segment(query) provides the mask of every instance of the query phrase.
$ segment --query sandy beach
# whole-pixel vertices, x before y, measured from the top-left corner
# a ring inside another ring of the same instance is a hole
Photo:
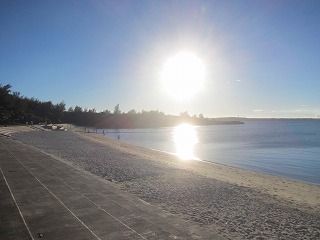
[[[204,229],[208,229],[227,239],[320,239],[320,186],[252,172],[241,169],[199,161],[183,161],[172,155],[135,146],[106,138],[104,136],[93,133],[87,133],[81,128],[72,128],[65,132],[51,131],[36,131],[12,133],[12,137],[16,140],[34,147],[61,160],[92,173],[111,182],[118,188],[124,191],[135,195],[147,203],[154,205],[188,222],[188,226],[199,226]]]

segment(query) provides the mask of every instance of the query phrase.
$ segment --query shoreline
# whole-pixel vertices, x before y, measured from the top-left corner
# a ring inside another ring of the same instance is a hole
[[[115,140],[99,134],[82,132],[80,131],[76,133],[94,140],[98,142],[110,143],[115,144],[126,150],[133,148],[136,154],[161,155],[161,161],[166,161],[166,158],[169,158],[169,162],[175,166],[193,171],[206,177],[213,178],[218,180],[245,187],[248,187],[258,189],[263,192],[266,192],[277,196],[286,200],[288,199],[295,201],[300,204],[309,204],[313,207],[320,213],[320,184],[311,183],[287,178],[264,173],[257,172],[237,167],[230,166],[205,160],[182,160],[172,153],[167,152],[154,149],[149,149],[128,143]],[[225,175],[226,170],[231,175]],[[308,195],[308,198],[304,197]],[[159,154],[154,154],[155,152]]]
[[[143,201],[158,207],[167,212],[188,222],[190,226],[194,225],[215,232],[219,235],[228,239],[265,239],[269,238],[318,239],[320,235],[320,186],[290,180],[278,177],[248,171],[243,169],[230,167],[220,164],[214,164],[201,161],[185,161],[167,153],[143,148],[119,141],[106,138],[105,136],[93,133],[88,133],[79,128],[72,128],[65,132],[40,132],[18,133],[14,134],[15,139],[65,161],[76,167],[92,173],[105,180],[109,181],[122,191],[135,195]]]
[[[310,184],[320,185],[320,178],[318,172],[320,165],[318,159],[318,155],[320,156],[318,124],[308,124],[304,125],[300,122],[297,126],[289,124],[288,128],[284,127],[288,122],[274,124],[281,128],[282,135],[274,131],[268,132],[264,132],[273,127],[273,123],[251,123],[246,126],[240,127],[206,128],[197,128],[196,132],[199,141],[194,146],[193,152],[194,157],[204,161],[224,164],[230,166],[264,174],[281,177]],[[106,130],[106,136],[116,140],[118,135],[121,135],[121,141],[147,148],[154,149],[175,154],[176,152],[176,145],[173,141],[172,137],[174,133],[173,129],[151,129],[146,131],[137,129],[131,131],[126,129],[114,130]],[[295,134],[296,131],[305,131],[304,134]],[[102,129],[97,129],[96,133],[103,133]]]
[[[272,177],[275,177],[291,181],[304,184],[311,185],[320,186],[320,183],[317,183],[304,180],[291,178],[284,176],[273,174],[265,172],[261,172],[243,168],[235,166],[230,166],[226,164],[221,163],[197,158],[198,159],[182,160],[183,161],[199,161],[208,164],[220,165],[224,167],[229,167],[235,169],[243,170],[248,172],[260,174]],[[143,147],[141,148],[143,148],[154,151],[159,152],[170,155],[174,157],[178,157],[176,154],[169,152],[151,148],[147,148]],[[128,144],[133,146],[136,147],[141,147],[137,145],[129,143]],[[109,138],[110,140],[114,140],[110,138]],[[105,137],[108,138],[106,135]]]

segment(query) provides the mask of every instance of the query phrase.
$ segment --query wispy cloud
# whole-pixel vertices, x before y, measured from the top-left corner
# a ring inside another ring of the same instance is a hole
[[[253,112],[262,112],[264,110],[260,109],[254,109]]]
[[[238,79],[236,80],[226,81],[227,84],[238,82],[242,82],[242,80]]]
[[[299,108],[283,110],[272,110],[271,113],[273,114],[277,114],[277,117],[291,117],[314,118],[320,118],[319,109],[306,109],[305,107],[301,107]]]

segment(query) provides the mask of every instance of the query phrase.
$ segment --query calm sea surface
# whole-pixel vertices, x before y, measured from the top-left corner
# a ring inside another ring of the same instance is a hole
[[[172,153],[186,159],[194,158],[242,168],[255,171],[313,183],[320,184],[320,120],[249,120],[241,125],[224,125],[202,126],[198,127],[186,126],[175,128],[137,129],[105,130],[107,136],[116,139],[120,136],[120,140],[133,144]]]

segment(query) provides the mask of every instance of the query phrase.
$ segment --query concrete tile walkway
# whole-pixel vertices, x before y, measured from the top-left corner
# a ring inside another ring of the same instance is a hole
[[[87,173],[11,139],[0,138],[0,239],[87,239],[221,239],[209,232],[200,230],[179,219],[116,188],[112,184]]]

